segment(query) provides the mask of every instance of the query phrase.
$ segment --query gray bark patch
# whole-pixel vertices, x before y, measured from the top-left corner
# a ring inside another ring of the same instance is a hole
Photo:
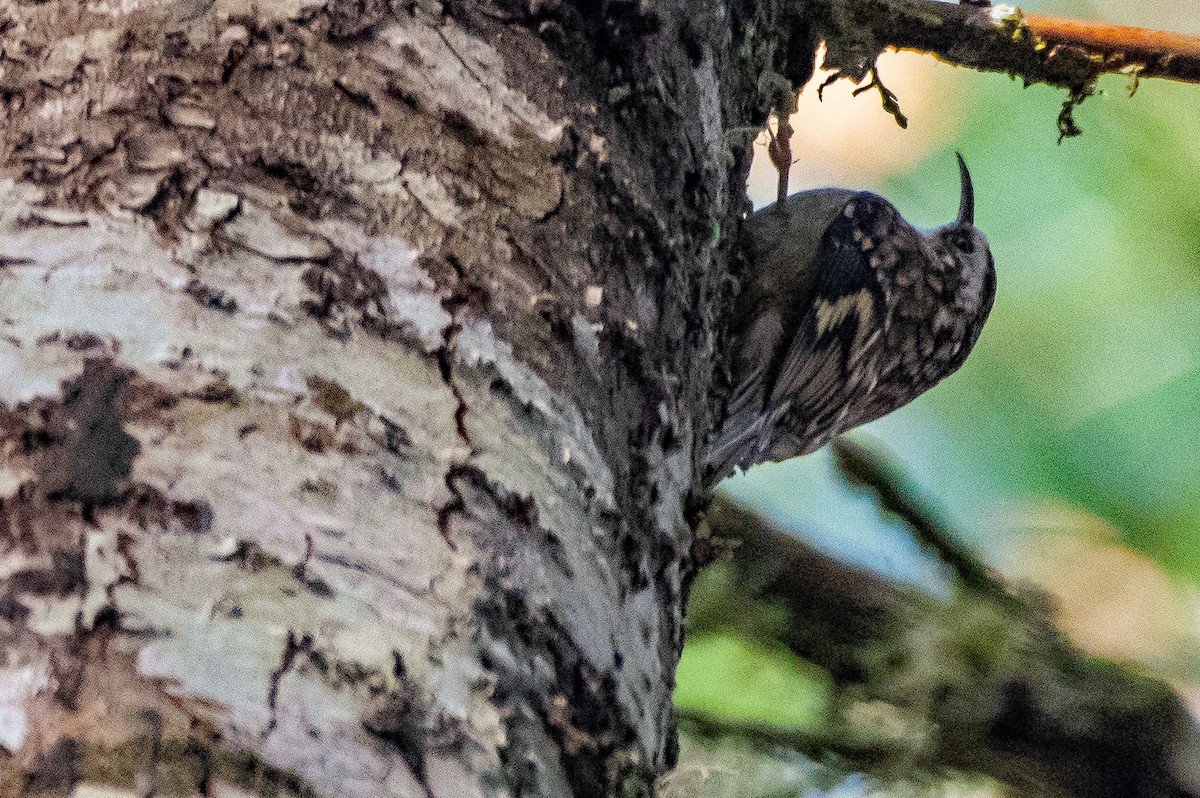
[[[118,499],[124,490],[140,445],[123,427],[121,405],[128,398],[120,396],[132,373],[105,359],[87,359],[81,376],[64,384],[61,407],[48,407],[42,415],[46,422],[30,441],[35,446],[39,440],[45,443],[47,451],[39,472],[39,481],[48,497],[79,501],[93,505],[109,504]]]

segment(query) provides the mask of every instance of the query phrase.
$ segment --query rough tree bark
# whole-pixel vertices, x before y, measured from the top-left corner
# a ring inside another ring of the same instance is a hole
[[[800,1],[539,2],[404,0],[108,0],[1,4],[3,123],[0,225],[0,795],[638,795],[674,760],[670,694],[693,555],[698,449],[713,426],[718,309],[731,285],[727,238],[745,204],[741,187],[752,133],[810,72],[813,46]]]

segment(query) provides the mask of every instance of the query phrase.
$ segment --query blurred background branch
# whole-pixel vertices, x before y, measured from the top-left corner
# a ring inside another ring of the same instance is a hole
[[[689,642],[720,634],[751,642],[758,652],[787,651],[822,669],[831,681],[822,722],[797,727],[732,716],[679,700],[683,729],[694,738],[711,741],[732,735],[759,749],[784,747],[809,756],[837,755],[848,772],[871,773],[882,779],[915,772],[976,774],[1015,787],[1020,795],[1077,796],[1090,798],[1200,795],[1194,769],[1200,761],[1200,734],[1167,685],[1079,652],[1053,627],[1038,599],[1022,602],[987,585],[964,585],[955,598],[946,602],[831,559],[747,509],[719,495],[707,518],[713,537],[735,542],[732,557],[708,570],[697,583],[689,616]]]
[[[882,511],[892,513],[910,529],[918,541],[932,549],[940,560],[951,568],[967,588],[988,595],[1003,604],[1014,600],[996,576],[962,546],[936,510],[921,497],[918,489],[894,463],[890,461],[878,450],[846,436],[834,441],[830,448],[837,468],[849,485],[871,491]]]

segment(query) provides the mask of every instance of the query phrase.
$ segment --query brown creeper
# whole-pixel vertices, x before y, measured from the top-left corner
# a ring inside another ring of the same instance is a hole
[[[760,462],[781,460],[814,451],[842,433],[900,408],[959,368],[975,343],[995,299],[995,268],[986,237],[974,225],[974,197],[970,175],[960,154],[961,199],[957,220],[927,233],[912,227],[886,199],[872,193],[830,188],[799,193],[751,215],[744,224],[748,270],[731,325],[734,344],[734,388],[723,427],[705,459],[711,482]]]

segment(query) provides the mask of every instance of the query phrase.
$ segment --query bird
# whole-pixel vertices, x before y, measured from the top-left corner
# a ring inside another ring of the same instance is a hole
[[[904,406],[958,369],[975,345],[995,300],[996,271],[988,240],[974,224],[974,187],[964,159],[956,152],[960,176],[960,203],[955,221],[927,232],[913,227],[887,199],[867,191],[830,187],[800,192],[747,216],[742,228],[745,273],[729,319],[732,388],[719,431],[706,453],[704,467],[712,486],[736,470],[811,453],[843,433]]]

